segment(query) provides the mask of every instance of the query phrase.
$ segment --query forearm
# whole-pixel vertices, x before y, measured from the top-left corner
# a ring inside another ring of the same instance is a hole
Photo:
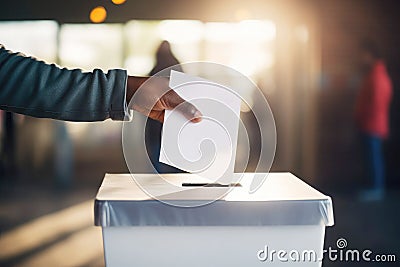
[[[125,70],[112,70],[106,74],[99,70],[95,70],[90,73],[84,73],[80,70],[74,70],[62,69],[53,64],[49,65],[37,60],[7,51],[0,46],[0,109],[32,116],[75,121],[100,121],[109,118],[121,120],[127,115],[125,110],[126,104],[125,99],[126,95],[127,75]]]

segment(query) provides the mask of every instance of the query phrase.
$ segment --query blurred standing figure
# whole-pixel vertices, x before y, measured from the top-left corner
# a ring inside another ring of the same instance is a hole
[[[155,65],[149,74],[151,76],[169,67],[180,64],[180,63],[174,55],[171,49],[170,43],[167,41],[162,41],[158,48],[156,52],[156,63]],[[174,70],[182,72],[182,70],[181,66],[177,66],[173,68]]]
[[[147,152],[154,167],[158,173],[174,173],[181,172],[180,170],[168,165],[159,162],[159,158],[161,143],[161,137],[162,123],[156,120],[148,119],[146,125],[146,144]],[[173,66],[178,65],[172,68],[177,71],[183,72],[179,62],[174,55],[171,49],[169,41],[162,41],[158,48],[156,52],[156,64],[148,75],[152,76],[165,69]]]
[[[385,165],[382,144],[389,134],[389,110],[392,94],[392,84],[384,63],[377,47],[372,41],[364,41],[361,46],[361,58],[364,69],[366,73],[360,88],[356,103],[356,119],[357,125],[363,136],[363,141],[365,160],[369,176],[373,183],[372,188],[362,191],[359,196],[361,200],[379,200],[383,198],[385,193]]]

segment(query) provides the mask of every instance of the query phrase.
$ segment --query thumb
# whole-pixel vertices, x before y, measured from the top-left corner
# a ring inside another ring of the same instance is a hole
[[[175,109],[183,115],[189,120],[196,123],[196,122],[200,122],[201,120],[202,113],[192,104],[180,97],[175,91],[171,89],[162,97],[166,99],[165,103],[167,103],[166,107],[164,108],[169,109]]]

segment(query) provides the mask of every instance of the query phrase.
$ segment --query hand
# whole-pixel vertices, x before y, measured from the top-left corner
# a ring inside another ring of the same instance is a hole
[[[128,77],[126,98],[128,102],[132,101],[131,105],[133,109],[153,119],[163,122],[164,118],[165,110],[171,110],[175,108],[185,116],[189,120],[196,123],[201,121],[202,114],[195,106],[181,98],[176,92],[169,88],[167,79],[162,77],[153,77],[150,79],[147,77],[138,77],[130,76]]]

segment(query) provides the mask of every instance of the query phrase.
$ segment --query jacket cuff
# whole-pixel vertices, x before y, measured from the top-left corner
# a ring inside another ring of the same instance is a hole
[[[112,97],[110,105],[109,116],[112,120],[125,120],[123,121],[131,120],[132,115],[130,114],[126,100],[127,80],[128,76],[126,70],[112,70],[112,72],[115,72],[115,81],[112,89],[113,91]]]

